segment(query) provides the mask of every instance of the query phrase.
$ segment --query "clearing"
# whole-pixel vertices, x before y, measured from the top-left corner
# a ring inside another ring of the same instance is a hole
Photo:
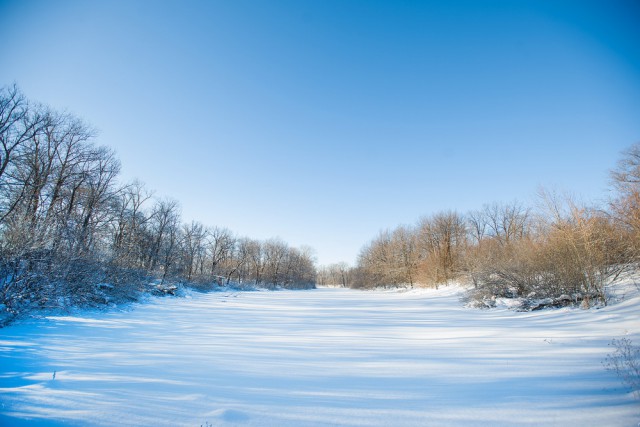
[[[80,311],[66,315],[52,315],[0,329],[0,425],[79,426],[314,426],[499,426],[577,425],[582,426],[632,426],[640,422],[640,406],[614,373],[602,367],[613,338],[627,337],[640,344],[640,294],[632,281],[616,285],[617,301],[605,308],[586,310],[570,308],[523,313],[502,309],[482,310],[465,308],[460,301],[461,288],[450,287],[433,290],[388,291],[319,290],[193,293],[188,298],[158,298],[114,312]]]

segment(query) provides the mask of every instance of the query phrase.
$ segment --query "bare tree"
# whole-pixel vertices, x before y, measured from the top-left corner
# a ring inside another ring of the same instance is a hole
[[[466,237],[467,233],[465,219],[460,215],[451,211],[437,214],[431,217],[423,218],[419,223],[418,239],[421,256],[421,263],[420,267],[422,279],[435,284],[441,283],[451,279],[460,271],[460,262],[463,251],[466,245]]]
[[[321,267],[317,270],[317,277],[318,283],[322,286],[333,286],[350,287],[353,285],[352,276],[352,270],[348,264],[344,262],[336,263]]]
[[[204,258],[205,248],[204,243],[207,236],[207,231],[203,224],[193,221],[188,225],[184,224],[182,229],[183,235],[183,248],[184,246],[183,264],[185,271],[187,280],[191,281],[195,272],[199,270],[200,264],[204,262]]]
[[[143,183],[137,180],[123,187],[115,201],[113,240],[113,250],[117,259],[122,264],[142,269],[151,256],[150,252],[157,250],[157,240],[155,248],[148,247],[153,244],[145,240],[146,234],[145,226],[157,212],[153,211],[150,215],[143,211],[143,206],[152,196],[152,192],[146,189]]]
[[[157,223],[155,229],[156,230],[158,261],[163,274],[161,284],[163,284],[169,275],[178,257],[178,246],[180,242],[180,214],[177,202],[170,201],[161,202],[155,211],[159,214],[155,216]]]
[[[612,183],[616,189],[622,192],[637,191],[640,186],[640,143],[636,143],[622,153],[622,157],[618,162],[616,169],[611,172]]]
[[[260,241],[254,240],[247,240],[245,247],[248,255],[247,259],[249,263],[250,273],[249,273],[253,280],[256,285],[260,284],[264,280],[263,276],[265,267],[263,251],[263,247]]]
[[[392,243],[394,247],[394,264],[397,271],[396,275],[402,283],[409,283],[412,287],[416,279],[418,266],[420,261],[419,256],[418,244],[416,231],[407,227],[401,226],[394,230],[392,237]]]
[[[488,221],[485,214],[483,210],[475,210],[477,211],[472,211],[467,214],[468,229],[471,238],[475,244],[480,244],[487,235]]]
[[[233,247],[229,257],[223,260],[222,264],[224,273],[226,277],[226,285],[230,284],[233,277],[237,277],[237,282],[240,284],[247,280],[248,276],[248,270],[247,266],[249,258],[249,254],[254,243],[250,239],[244,238],[242,239],[235,239]]]
[[[610,203],[610,209],[616,220],[622,224],[629,230],[630,234],[629,244],[636,260],[640,257],[640,143],[637,143],[625,151],[616,168],[611,173],[613,188],[616,193]]]
[[[234,248],[235,239],[230,231],[226,228],[214,227],[208,231],[208,249],[210,260],[210,275],[213,276],[222,275],[219,267],[226,259],[230,257]]]
[[[107,208],[111,199],[117,195],[116,178],[120,170],[120,164],[113,151],[104,147],[99,147],[91,152],[91,158],[86,171],[88,178],[82,189],[79,213],[79,225],[78,250],[84,254],[90,251],[98,234],[99,229],[108,225],[111,218],[111,213]]]
[[[263,243],[263,249],[265,280],[275,286],[276,286],[282,281],[283,269],[285,266],[289,252],[289,248],[286,243],[279,239],[271,239]]]
[[[23,144],[32,139],[41,132],[42,128],[47,124],[49,117],[48,113],[41,108],[32,108],[15,84],[13,86],[0,88],[0,182],[3,182],[4,175],[16,155],[19,156]]]
[[[281,283],[284,287],[304,288],[315,287],[316,279],[317,275],[312,251],[308,248],[304,248],[299,249],[290,247],[285,255],[285,266]]]
[[[380,232],[377,238],[362,248],[358,258],[358,264],[362,271],[362,278],[369,283],[364,286],[389,285],[394,285],[398,283],[396,279],[393,275],[393,256],[391,232],[387,230]]]
[[[503,245],[507,245],[516,240],[521,239],[526,236],[529,231],[529,227],[530,211],[517,202],[511,202],[513,203],[503,204],[494,203],[490,205],[485,205],[479,218],[484,218],[485,223],[490,231],[490,235]]]

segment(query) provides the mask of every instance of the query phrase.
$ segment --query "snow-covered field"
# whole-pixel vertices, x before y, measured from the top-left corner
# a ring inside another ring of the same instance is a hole
[[[0,425],[143,426],[446,426],[450,425],[569,426],[635,426],[640,420],[640,406],[612,371],[607,371],[601,362],[614,350],[608,345],[613,338],[627,337],[640,344],[640,297],[634,284],[624,282],[618,289],[619,302],[598,310],[563,309],[521,313],[498,308],[484,311],[462,307],[459,288],[407,291],[358,291],[339,289],[294,291],[192,294],[190,298],[157,298],[125,310],[45,317],[0,329]]]

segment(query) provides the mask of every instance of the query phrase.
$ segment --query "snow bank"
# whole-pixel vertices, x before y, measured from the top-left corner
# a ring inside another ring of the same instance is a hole
[[[500,426],[578,425],[583,426],[630,426],[640,422],[639,405],[614,374],[603,367],[611,339],[625,336],[640,344],[640,296],[630,281],[621,287],[618,303],[596,310],[567,308],[523,313],[503,308],[479,310],[464,308],[460,301],[462,287],[383,292],[324,289],[305,291],[192,293],[189,298],[153,298],[129,311],[85,312],[69,316],[54,316],[0,329],[0,425],[133,426],[339,426]]]

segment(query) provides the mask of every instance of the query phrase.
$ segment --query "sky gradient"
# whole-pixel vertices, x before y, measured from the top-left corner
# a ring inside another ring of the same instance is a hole
[[[0,86],[16,82],[28,98],[75,114],[100,130],[97,142],[115,148],[122,163],[122,180],[140,179],[159,196],[180,200],[184,220],[225,227],[241,235],[262,239],[278,236],[293,246],[313,246],[320,264],[342,261],[354,263],[361,247],[383,229],[413,223],[421,216],[449,209],[464,212],[490,202],[519,200],[532,205],[538,187],[570,191],[590,201],[606,199],[608,174],[624,149],[640,140],[640,4],[636,1],[218,1],[0,1]]]

